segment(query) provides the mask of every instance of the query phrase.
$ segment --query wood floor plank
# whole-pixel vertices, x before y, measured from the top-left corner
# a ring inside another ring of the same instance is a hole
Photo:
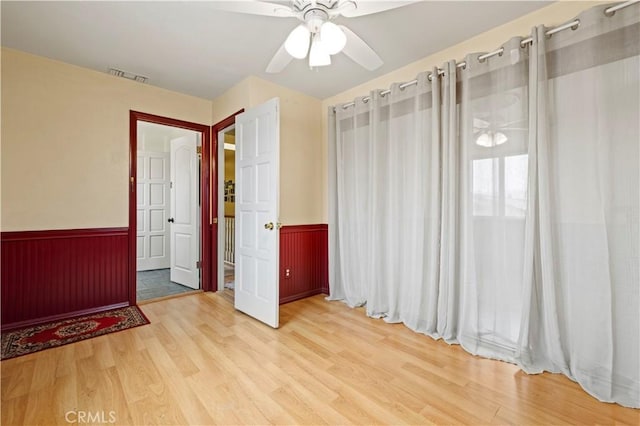
[[[1,362],[2,368],[2,378],[1,383],[2,401],[11,399],[27,395],[31,392],[31,387],[35,364],[38,354],[25,355],[26,356]]]
[[[116,417],[116,423],[122,425],[128,425],[133,424],[132,415],[132,411],[126,400],[126,396],[122,390],[122,386],[116,366],[112,367],[109,367],[103,371],[103,376],[105,379],[105,390],[103,390],[102,395],[106,395],[103,400],[95,401],[95,404],[107,413],[113,412]]]
[[[428,406],[430,411],[440,414],[448,412],[447,417],[460,422],[475,418],[474,423],[487,423],[493,418],[498,410],[499,405],[486,400],[472,397],[465,392],[465,388],[435,376],[427,378],[412,374],[405,370],[401,370],[398,375],[392,380],[392,384],[417,398],[424,406]]]
[[[25,408],[28,403],[28,399],[27,395],[23,395],[14,398],[3,400],[1,406],[1,410],[2,424],[9,425],[22,425],[26,424],[25,419],[26,412]]]
[[[159,344],[167,355],[173,366],[173,369],[177,369],[185,377],[199,372],[199,368],[195,364],[190,357],[177,342],[175,338],[170,334],[166,327],[159,327],[155,335]],[[148,339],[145,343],[148,349],[151,340],[153,344],[155,339]]]
[[[330,302],[320,295],[281,306],[281,327],[276,331],[233,309],[233,304],[220,294],[198,293],[146,304],[141,308],[152,324],[1,362],[2,425],[68,424],[64,414],[70,410],[84,411],[108,419],[113,411],[117,425],[168,424],[294,424],[625,424],[640,425],[640,411],[599,402],[566,377],[556,374],[527,375],[514,365],[472,356],[459,347],[411,331],[404,326],[366,317],[363,308],[352,309],[340,302]]]
[[[58,358],[56,362],[56,368],[55,375],[56,379],[63,376],[71,375],[75,373],[75,350],[73,345],[65,345],[60,347],[52,349],[50,350],[58,352],[57,353]],[[104,341],[105,339],[97,338],[94,340],[100,340]]]
[[[53,350],[51,351],[43,351],[35,360],[33,374],[30,389],[35,391],[53,386],[56,380],[56,359],[61,351]]]
[[[24,425],[60,425],[64,423],[65,419],[65,413],[70,409],[64,406],[61,411],[52,398],[53,387],[44,387],[29,393],[26,404],[23,408],[24,412]],[[4,408],[2,411],[4,417]],[[5,424],[4,418],[2,423]]]
[[[140,400],[152,400],[153,395],[162,391],[164,383],[155,364],[146,350],[140,351],[135,351],[124,354],[116,359],[116,367],[122,387],[123,392],[127,402],[131,404]]]
[[[343,385],[338,389],[339,397],[332,402],[332,406],[343,415],[348,418],[355,424],[402,424],[415,423],[404,418],[396,411],[389,408],[396,408],[380,404],[375,398],[376,393],[384,392],[384,389],[371,389],[366,394],[358,391],[347,385]]]
[[[149,339],[145,342],[149,351],[149,355],[157,366],[163,380],[169,385],[168,389],[173,400],[175,400],[180,408],[182,414],[189,424],[212,424],[213,420],[205,408],[184,378],[192,375],[198,372],[197,369],[189,374],[185,374],[180,369],[176,368],[176,361],[171,351],[167,351],[165,346],[160,338],[155,339]],[[180,356],[180,360],[185,359]]]
[[[289,413],[294,419],[297,424],[305,424],[322,425],[327,424],[322,417],[321,417],[315,412],[289,388],[285,387],[281,387],[270,393],[270,397],[274,402],[282,407],[285,412]]]

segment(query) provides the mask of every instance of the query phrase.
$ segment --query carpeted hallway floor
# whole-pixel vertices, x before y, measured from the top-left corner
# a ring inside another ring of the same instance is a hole
[[[137,272],[137,300],[140,301],[146,300],[193,291],[193,289],[176,283],[170,280],[170,269],[162,269]]]

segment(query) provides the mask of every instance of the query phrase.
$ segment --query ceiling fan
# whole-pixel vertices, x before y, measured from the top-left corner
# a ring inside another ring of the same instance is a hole
[[[302,22],[291,31],[266,68],[267,73],[277,73],[283,70],[293,58],[302,59],[307,57],[310,68],[331,65],[331,56],[341,52],[368,70],[375,70],[384,63],[374,50],[355,33],[343,25],[337,25],[331,21],[340,16],[348,18],[357,17],[377,13],[407,5],[416,1],[340,0],[292,0],[288,2],[272,2],[253,0],[241,0],[230,2],[214,2],[214,7],[227,11],[276,17],[293,17]]]
[[[480,146],[490,148],[506,143],[509,140],[506,134],[510,131],[526,131],[527,127],[523,127],[526,123],[526,119],[522,119],[509,122],[504,122],[503,118],[496,118],[493,122],[477,117],[473,117],[473,133],[475,137],[477,135],[475,143]],[[519,124],[521,126],[513,126]]]

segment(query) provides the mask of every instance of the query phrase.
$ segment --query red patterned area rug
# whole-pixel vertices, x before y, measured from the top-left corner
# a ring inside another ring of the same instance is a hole
[[[1,356],[2,360],[12,358],[94,337],[143,325],[149,324],[148,320],[136,305],[66,320],[48,323],[2,333],[2,351]]]

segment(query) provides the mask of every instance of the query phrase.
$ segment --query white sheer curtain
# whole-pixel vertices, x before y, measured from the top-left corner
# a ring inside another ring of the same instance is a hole
[[[522,334],[522,364],[527,371],[549,370],[562,372],[580,383],[589,393],[604,401],[615,401],[627,406],[640,407],[640,282],[639,265],[640,183],[640,7],[636,5],[609,17],[604,14],[605,7],[596,7],[580,15],[580,29],[558,33],[547,39],[544,26],[534,30],[535,43],[532,49],[531,86],[537,88],[535,104],[536,130],[528,151],[533,158],[531,182],[536,191],[535,203],[530,204],[528,247],[532,249],[533,280],[529,282],[523,313],[527,321]]]
[[[465,59],[467,66],[462,72],[460,107],[460,187],[457,195],[460,200],[460,282],[461,324],[458,330],[458,338],[463,347],[474,354],[513,361],[516,350],[520,329],[522,302],[523,257],[528,184],[528,87],[529,75],[527,50],[520,47],[521,38],[514,38],[503,45],[504,53],[480,62],[477,54],[468,55]]]
[[[478,62],[478,54],[467,55],[465,69],[457,68],[454,60],[443,65],[443,75],[430,81],[427,73],[419,75],[416,84],[405,87],[394,85],[385,97],[377,91],[355,101],[355,106],[337,106],[330,118],[330,298],[355,306],[366,304],[367,315],[404,323],[414,330],[461,345],[470,353],[517,363],[530,374],[543,371],[562,372],[599,399],[640,408],[640,58],[640,6],[634,5],[605,17],[603,5],[580,14],[580,28],[547,36],[544,26],[532,29],[533,44],[522,49],[520,37],[503,44],[503,53]]]
[[[335,164],[331,173],[335,194],[332,214],[336,221],[331,228],[331,298],[344,300],[351,306],[366,304],[367,314],[393,322],[403,322],[417,331],[435,333],[435,317],[438,292],[439,190],[430,190],[439,187],[440,172],[439,131],[440,109],[439,78],[429,81],[428,72],[418,76],[416,84],[403,88],[395,84],[384,97],[375,91],[369,97],[356,99],[355,105],[347,108],[338,107],[331,123],[339,137],[334,146]]]
[[[372,260],[370,253],[373,226],[371,201],[373,197],[372,168],[371,112],[368,103],[360,98],[355,100],[355,105],[348,109],[349,114],[336,114],[336,119],[330,124],[335,126],[337,133],[341,135],[334,148],[336,166],[333,172],[335,179],[332,213],[338,226],[332,227],[330,256],[334,259],[330,268],[330,292],[333,298],[342,299],[352,307],[364,305],[372,291],[371,284]],[[342,108],[341,113],[346,113],[347,109]]]

